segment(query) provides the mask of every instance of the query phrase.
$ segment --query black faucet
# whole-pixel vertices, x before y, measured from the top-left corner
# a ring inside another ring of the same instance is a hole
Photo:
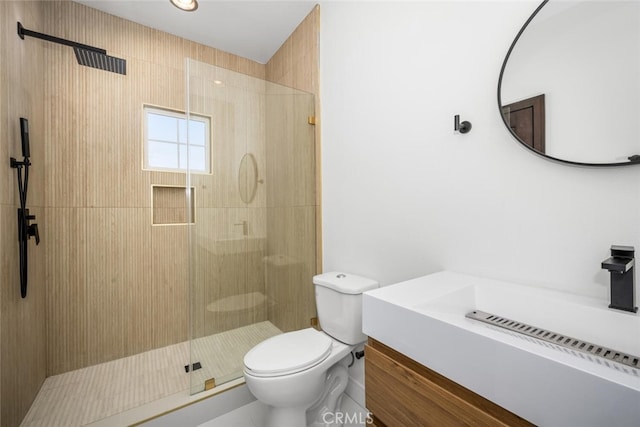
[[[636,313],[638,309],[635,305],[634,247],[628,246],[611,245],[611,257],[602,262],[601,267],[610,272],[611,300],[609,308],[617,309]]]

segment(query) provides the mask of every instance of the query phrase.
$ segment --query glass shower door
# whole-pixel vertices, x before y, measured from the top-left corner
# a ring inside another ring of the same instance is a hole
[[[270,165],[269,153],[274,142],[270,130],[274,124],[279,130],[281,140],[297,138],[308,152],[315,152],[313,133],[309,131],[306,117],[313,114],[313,96],[287,88],[274,91],[272,84],[256,78],[193,60],[188,60],[187,71],[188,113],[211,119],[210,154],[211,173],[189,173],[187,186],[192,188],[194,222],[189,228],[191,364],[191,392],[195,393],[241,377],[244,354],[257,343],[286,329],[306,327],[308,323],[270,321],[279,309],[299,312],[291,306],[305,293],[303,307],[307,307],[309,298],[313,299],[313,287],[291,294],[291,301],[277,300],[274,292],[269,292],[269,270],[275,259],[269,245],[278,245],[274,233],[269,233],[272,209],[269,199],[277,203],[277,186],[295,179],[295,169],[304,168],[306,175],[310,166],[314,182],[304,187],[313,189],[309,197],[315,200],[315,157],[308,158],[307,164],[285,166],[278,161]],[[312,264],[306,269],[297,267],[296,281],[301,280],[300,274],[309,274],[309,281],[315,270],[315,234],[313,239],[297,246],[308,246],[313,251]],[[292,109],[301,105],[312,108],[298,113],[304,116],[305,133],[294,130]],[[276,105],[280,108],[276,124],[267,122],[275,117],[268,110]],[[279,227],[280,231],[295,236],[295,229]],[[311,101],[306,103],[294,102],[296,95]],[[275,91],[280,96],[280,103],[272,103]],[[312,226],[315,233],[315,209]],[[279,171],[271,174],[269,166]],[[315,312],[315,307],[310,307],[307,312]],[[290,156],[289,162],[299,160]],[[287,265],[281,259],[279,266]]]

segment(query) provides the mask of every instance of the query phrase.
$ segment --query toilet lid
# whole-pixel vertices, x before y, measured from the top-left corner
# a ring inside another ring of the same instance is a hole
[[[321,362],[330,354],[332,341],[327,335],[312,328],[285,333],[268,339],[255,346],[244,357],[244,366],[250,374],[258,376],[275,376],[291,374],[305,370]]]

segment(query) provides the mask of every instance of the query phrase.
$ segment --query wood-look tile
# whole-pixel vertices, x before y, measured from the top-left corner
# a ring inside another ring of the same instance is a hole
[[[187,181],[187,176],[185,173],[167,172],[153,171],[149,171],[150,177],[151,185],[183,186],[185,186]],[[151,192],[152,188],[150,186],[149,191]]]
[[[212,169],[212,174],[191,174],[191,184],[195,186],[197,195],[196,207],[237,207],[244,206],[244,202],[241,200],[238,188],[238,173],[241,160],[247,150],[247,125],[246,116],[248,111],[246,90],[233,86],[222,85],[211,90],[205,104],[205,109],[202,113],[212,117],[211,161]],[[229,75],[224,77],[234,78]]]
[[[297,66],[293,69],[291,77],[292,81],[292,86],[298,89],[311,93],[319,93],[318,86],[319,78],[318,80],[319,66],[316,55],[306,53],[304,54],[294,56],[294,62]]]
[[[148,195],[149,175],[142,170],[142,154],[141,150],[142,128],[142,99],[133,99],[138,94],[132,81],[137,78],[142,80],[145,76],[132,71],[128,77],[84,67],[82,76],[92,96],[81,101],[84,105],[83,113],[87,124],[85,128],[86,150],[86,198],[88,207],[150,207]]]
[[[82,76],[83,70],[78,67],[72,51],[67,48],[55,45],[45,49],[45,61],[49,70],[45,80],[45,101],[47,105],[45,116],[45,187],[45,205],[51,207],[84,207],[86,203],[85,183],[86,179],[86,118],[83,110],[84,106],[78,102],[87,96],[85,90],[86,86]]]
[[[26,298],[22,298],[20,292],[20,273],[19,248],[17,238],[5,239],[0,251],[0,262],[4,279],[0,283],[0,335],[2,339],[0,350],[0,387],[4,393],[2,394],[1,417],[5,422],[17,425],[25,414],[46,376],[45,290],[44,285],[45,270],[43,245],[36,246],[34,240],[28,241],[28,277]],[[16,237],[16,208],[2,205],[0,209],[0,235]],[[45,215],[42,208],[35,208],[33,212],[38,215],[41,220],[45,222]]]
[[[269,206],[288,206],[311,205],[315,204],[315,184],[316,180],[315,163],[315,127],[308,124],[308,116],[314,114],[313,107],[313,97],[309,95],[267,95],[267,168],[267,198]]]
[[[26,298],[21,298],[19,273],[20,268],[16,210],[18,206],[16,170],[6,167],[2,171],[0,187],[0,234],[3,238],[0,247],[0,342],[0,425],[19,425],[37,393],[46,375],[45,284],[44,245],[37,246],[32,238],[28,243],[28,285]],[[46,219],[43,207],[44,189],[44,140],[43,106],[44,84],[41,73],[43,62],[43,47],[38,43],[26,43],[15,35],[16,21],[38,28],[42,26],[43,18],[42,4],[38,2],[3,2],[0,6],[0,61],[2,65],[0,72],[0,136],[3,142],[0,153],[8,162],[8,157],[21,158],[19,117],[29,118],[31,137],[31,153],[34,165],[30,175],[28,206],[42,226]]]
[[[87,252],[87,319],[88,359],[90,364],[99,363],[150,349],[153,341],[152,327],[149,323],[152,314],[151,293],[153,288],[151,281],[151,225],[149,221],[149,210],[142,208],[94,208],[87,211],[87,239],[91,244],[91,250]]]
[[[66,39],[77,41],[87,40],[87,25],[78,25],[78,22],[86,22],[84,13],[88,7],[69,1],[56,1],[54,2],[44,1],[43,4],[45,20],[42,28],[42,32]]]
[[[186,341],[189,335],[189,261],[188,232],[187,226],[178,226],[152,227],[152,262],[151,275],[152,291],[149,297],[152,301],[152,316],[148,323],[153,330],[153,347],[155,348]]]
[[[269,237],[269,253],[266,264],[266,284],[267,296],[272,303],[269,307],[268,319],[284,332],[308,327],[310,319],[315,316],[315,299],[312,278],[316,273],[316,222],[314,206],[303,206],[299,207],[268,207],[267,217]]]
[[[288,71],[292,70],[295,65],[292,61],[293,59],[292,53],[293,43],[292,39],[290,36],[277,51],[267,64],[266,72],[267,72],[266,76],[267,80],[280,84],[284,84],[282,81],[283,77]]]
[[[266,287],[269,300],[268,319],[285,331],[303,328],[309,326],[309,319],[315,315],[315,305],[312,276],[321,270],[322,246],[320,217],[315,214],[320,212],[321,193],[320,164],[320,139],[319,80],[318,61],[319,7],[316,7],[305,19],[266,65],[266,80],[309,92],[316,96],[292,96],[278,88],[268,91],[267,100],[266,138],[267,178],[266,182],[268,210],[267,219],[268,251],[266,266]],[[305,115],[315,115],[317,126],[308,126]],[[294,311],[284,307],[295,307]]]
[[[250,61],[248,73],[249,75],[259,79],[264,80],[266,75],[266,66],[257,62],[253,61]]]
[[[87,366],[87,321],[91,313],[87,311],[86,262],[87,250],[94,245],[87,239],[86,208],[47,208],[43,239],[47,256],[46,264],[47,276],[47,375],[54,375]]]
[[[6,96],[9,84],[9,76],[7,72],[7,67],[0,67],[0,140],[8,142],[4,144],[0,144],[0,158],[7,158],[14,154],[16,144],[9,139],[7,125],[8,120],[7,115],[7,98]],[[9,169],[5,167],[0,170],[0,206],[13,204],[13,189],[15,185],[13,178],[15,171]],[[0,39],[0,59],[7,58],[7,41],[9,38],[9,30],[7,8],[6,2],[0,2],[0,20],[2,36]]]
[[[292,50],[294,54],[303,52],[305,53],[313,53],[318,50],[319,36],[319,7],[317,4],[314,8],[305,18],[294,31],[291,35],[292,45]]]
[[[240,58],[235,55],[229,53],[221,50],[217,50],[216,55],[216,61],[215,65],[226,69],[238,72],[243,72],[239,70]]]
[[[266,166],[265,162],[266,136],[266,93],[258,93],[254,90],[249,92],[247,96],[247,141],[246,146],[247,152],[252,153],[256,159],[258,164],[258,177],[262,174],[264,179],[264,169]]]
[[[181,111],[185,111],[184,81],[185,77],[183,67],[179,69],[175,68],[158,66],[151,66],[147,78],[152,80],[150,99],[141,101],[151,104]]]
[[[217,49],[187,40],[183,42],[185,44],[184,49],[189,51],[188,58],[198,61],[213,65],[215,65],[216,59]]]

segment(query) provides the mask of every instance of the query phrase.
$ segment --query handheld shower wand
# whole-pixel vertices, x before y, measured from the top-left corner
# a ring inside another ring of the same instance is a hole
[[[21,140],[23,160],[18,162],[16,158],[10,158],[10,167],[17,169],[17,175],[20,206],[17,211],[18,219],[18,234],[20,257],[20,286],[22,299],[27,296],[28,270],[28,261],[27,242],[31,237],[35,237],[37,246],[40,242],[39,232],[37,223],[31,224],[31,221],[36,219],[35,215],[30,215],[29,211],[26,207],[27,201],[30,160],[30,149],[28,119],[24,118],[20,118]]]

